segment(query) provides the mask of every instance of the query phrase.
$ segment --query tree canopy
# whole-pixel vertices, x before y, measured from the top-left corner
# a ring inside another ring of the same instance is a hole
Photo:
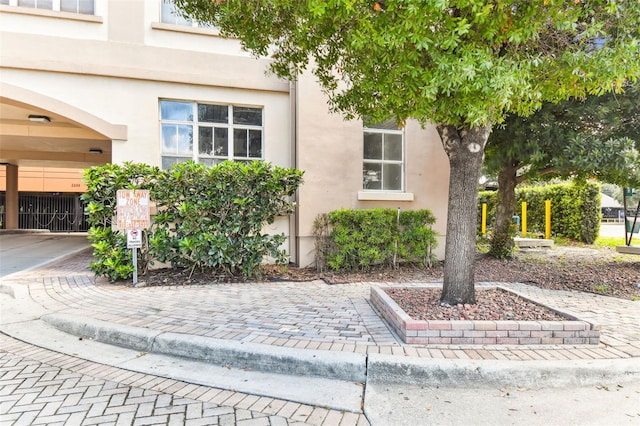
[[[557,177],[590,178],[625,186],[635,186],[640,184],[640,104],[638,100],[638,84],[626,83],[623,94],[609,93],[599,96],[591,95],[584,99],[569,99],[556,104],[545,103],[541,109],[529,117],[508,116],[502,125],[494,129],[487,142],[485,168],[488,173],[498,175],[498,204],[496,210],[496,221],[492,232],[490,254],[499,258],[510,256],[514,243],[512,237],[512,217],[516,211],[515,186],[525,181]]]
[[[331,107],[348,117],[369,117],[376,121],[394,116],[400,124],[409,118],[435,124],[450,162],[450,180],[442,303],[475,303],[473,276],[475,252],[475,210],[478,182],[485,144],[493,125],[502,121],[506,112],[528,115],[547,101],[552,102],[620,89],[627,79],[637,80],[640,70],[638,51],[638,30],[640,22],[640,3],[636,0],[449,0],[173,0],[191,19],[219,26],[223,35],[239,38],[245,48],[258,55],[272,57],[271,68],[277,75],[294,80],[309,67],[329,96]]]
[[[591,95],[583,99],[570,99],[556,104],[545,103],[541,109],[526,118],[510,114],[501,126],[494,128],[486,147],[485,168],[489,174],[497,174],[506,167],[514,167],[518,173],[516,179],[518,183],[528,180],[559,177],[596,178],[601,181],[624,186],[640,186],[640,95],[639,84],[625,84],[623,93],[609,93],[599,96]]]
[[[239,38],[245,48],[256,54],[273,58],[272,70],[281,76],[293,79],[311,63],[324,88],[331,93],[331,103],[338,110],[350,116],[396,117],[401,121],[410,117],[420,120],[457,126],[481,126],[501,121],[505,112],[529,113],[541,106],[543,101],[557,101],[571,96],[581,97],[588,93],[601,93],[621,86],[625,78],[640,73],[638,62],[638,18],[640,6],[637,1],[535,0],[530,1],[440,0],[306,0],[174,0],[191,18],[219,26],[223,35]]]

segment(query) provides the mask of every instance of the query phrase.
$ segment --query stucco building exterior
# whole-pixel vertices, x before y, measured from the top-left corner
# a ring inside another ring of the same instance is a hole
[[[436,217],[440,246],[436,253],[443,256],[449,169],[447,158],[435,128],[409,121],[403,130],[387,124],[366,129],[361,121],[345,121],[340,115],[329,113],[325,96],[310,73],[293,82],[285,81],[267,73],[268,59],[256,59],[240,49],[239,42],[219,37],[217,30],[189,22],[173,13],[171,4],[161,0],[0,0],[0,175],[5,196],[6,228],[18,227],[14,217],[18,188],[32,176],[31,183],[46,192],[45,185],[32,180],[34,174],[56,171],[72,174],[92,165],[130,161],[165,167],[176,161],[191,159],[209,164],[224,160],[264,160],[279,166],[299,168],[305,172],[304,182],[297,195],[297,214],[280,218],[268,231],[286,233],[291,261],[304,267],[314,262],[312,223],[318,214],[341,208],[388,207],[406,209],[430,208]],[[81,188],[70,187],[68,192],[81,192]]]

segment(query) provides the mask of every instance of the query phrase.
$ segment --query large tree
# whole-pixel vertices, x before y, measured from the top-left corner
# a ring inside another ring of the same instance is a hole
[[[636,186],[640,184],[640,85],[627,83],[622,94],[610,93],[598,96],[591,95],[583,99],[571,99],[554,104],[546,102],[541,109],[526,118],[510,114],[501,126],[494,129],[488,140],[486,149],[485,168],[488,174],[498,176],[498,199],[495,223],[492,234],[490,254],[499,258],[510,256],[513,245],[511,232],[512,218],[516,210],[515,187],[525,181],[557,177],[590,178],[623,186]]]
[[[474,303],[475,213],[479,177],[485,145],[493,125],[502,121],[506,112],[526,114],[538,108],[543,101],[556,101],[590,92],[602,93],[620,87],[626,78],[637,78],[639,72],[637,35],[640,18],[640,3],[636,0],[548,0],[502,1],[456,0],[174,0],[193,19],[218,26],[224,35],[240,39],[245,48],[260,56],[270,56],[273,60],[271,68],[279,76],[294,79],[309,66],[329,96],[332,108],[349,118],[368,116],[375,120],[394,117],[401,123],[408,118],[433,123],[439,133],[450,164],[450,177],[444,279],[441,303]]]

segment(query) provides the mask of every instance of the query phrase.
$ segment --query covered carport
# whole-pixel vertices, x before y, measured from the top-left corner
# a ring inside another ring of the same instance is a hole
[[[19,167],[70,168],[79,169],[112,162],[112,141],[127,139],[127,129],[125,125],[112,124],[74,106],[24,88],[0,82],[0,164],[4,169],[5,183],[5,229],[18,229],[18,213]]]

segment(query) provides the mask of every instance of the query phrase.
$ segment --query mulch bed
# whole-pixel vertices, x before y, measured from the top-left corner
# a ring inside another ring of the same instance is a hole
[[[575,290],[633,300],[640,300],[640,257],[617,255],[613,250],[569,249],[558,248],[551,251],[519,252],[513,260],[497,260],[485,255],[478,255],[476,263],[475,278],[476,282],[519,282],[554,290]],[[335,284],[359,282],[388,282],[392,283],[413,282],[430,282],[441,280],[443,275],[442,263],[438,263],[431,268],[421,268],[411,265],[403,265],[397,269],[380,267],[365,271],[338,272],[328,271],[320,273],[313,268],[300,268],[289,266],[265,265],[261,275],[254,280],[267,281],[300,281],[323,280],[329,284]],[[169,269],[162,269],[149,272],[139,278],[147,286],[170,285],[209,285],[217,283],[242,282],[241,278],[206,272]]]
[[[460,304],[453,306],[440,306],[440,289],[410,288],[385,288],[384,290],[413,320],[453,320],[494,321],[498,320],[545,321],[560,321],[568,319],[542,306],[538,305],[509,292],[498,289],[476,291],[476,305]]]

